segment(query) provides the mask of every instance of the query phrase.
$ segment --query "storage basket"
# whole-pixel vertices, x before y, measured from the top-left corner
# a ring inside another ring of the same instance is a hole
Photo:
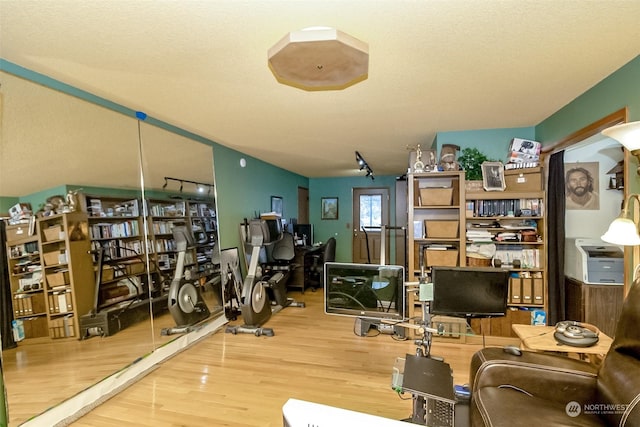
[[[57,225],[55,226],[51,226],[43,230],[45,241],[49,242],[51,241],[60,240],[65,237],[62,234],[62,230],[61,226]]]
[[[476,255],[477,254],[469,254],[471,255],[467,255],[467,266],[474,267],[487,267],[491,266],[491,263],[492,259]]]
[[[428,249],[428,247],[425,251],[425,263],[427,267],[436,266],[457,266],[458,262],[458,253],[459,253],[457,249],[442,250]]]
[[[458,238],[459,222],[455,220],[425,220],[426,238]]]
[[[420,188],[420,206],[451,206],[453,197],[453,188]]]
[[[69,282],[69,271],[60,271],[55,273],[49,274],[46,275],[48,286],[51,288],[68,284]],[[57,263],[57,256],[56,261]]]

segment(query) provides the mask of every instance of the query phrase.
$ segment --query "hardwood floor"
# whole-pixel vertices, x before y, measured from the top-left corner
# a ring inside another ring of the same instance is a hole
[[[396,341],[389,335],[358,337],[353,333],[354,319],[323,314],[323,293],[307,291],[304,295],[291,293],[297,300],[306,302],[306,308],[287,308],[271,318],[267,325],[275,330],[275,337],[227,334],[222,330],[207,337],[163,363],[160,367],[72,424],[77,427],[126,426],[282,426],[282,406],[290,397],[396,419],[407,418],[411,412],[410,395],[399,397],[390,387],[392,370],[395,359],[416,351],[412,340]],[[481,345],[461,345],[436,342],[432,348],[432,354],[442,356],[452,366],[455,384],[467,383],[470,357]]]

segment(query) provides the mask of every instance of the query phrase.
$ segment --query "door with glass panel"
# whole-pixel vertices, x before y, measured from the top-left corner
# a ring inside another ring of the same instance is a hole
[[[355,263],[364,263],[379,264],[381,252],[381,225],[389,225],[389,192],[388,188],[353,188],[353,228],[352,261]],[[388,258],[389,248],[387,239],[386,246],[386,259],[388,264]]]

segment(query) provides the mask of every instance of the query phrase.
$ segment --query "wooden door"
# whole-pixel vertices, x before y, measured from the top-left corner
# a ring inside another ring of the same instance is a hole
[[[381,239],[380,226],[389,224],[389,192],[388,188],[354,188],[353,193],[353,223],[352,262],[357,263],[364,263],[379,264],[381,252]],[[388,265],[389,255],[389,247],[387,238],[386,243],[386,262]]]
[[[300,224],[309,224],[309,190],[306,188],[298,187],[298,211],[297,222]]]

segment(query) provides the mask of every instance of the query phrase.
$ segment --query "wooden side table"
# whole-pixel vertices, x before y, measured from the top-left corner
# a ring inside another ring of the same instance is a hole
[[[515,324],[511,326],[521,342],[521,348],[525,350],[543,352],[555,352],[575,354],[581,359],[587,359],[597,365],[608,351],[612,343],[613,339],[600,331],[599,340],[595,345],[588,347],[576,347],[560,343],[554,338],[555,326],[538,326],[522,324]]]

